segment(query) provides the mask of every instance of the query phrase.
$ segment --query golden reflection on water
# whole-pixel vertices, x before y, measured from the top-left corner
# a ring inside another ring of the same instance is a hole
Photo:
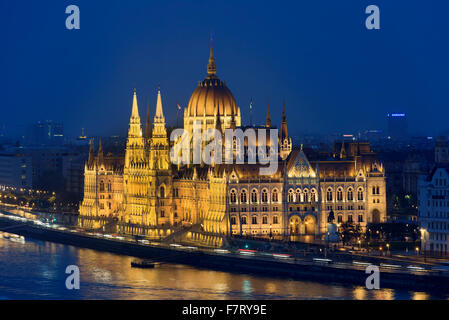
[[[4,243],[0,241],[0,273],[3,281],[0,285],[0,297],[75,299],[355,299],[359,300],[372,299],[388,300],[393,299],[428,299],[432,298],[429,294],[421,292],[412,292],[396,291],[391,289],[367,290],[362,286],[349,286],[335,285],[306,281],[295,281],[287,279],[238,274],[201,269],[181,265],[163,264],[153,269],[145,269],[131,268],[132,257],[124,256],[40,241],[29,241],[24,245],[10,242]],[[79,266],[81,279],[81,289],[68,291],[64,286],[66,266],[72,264]]]

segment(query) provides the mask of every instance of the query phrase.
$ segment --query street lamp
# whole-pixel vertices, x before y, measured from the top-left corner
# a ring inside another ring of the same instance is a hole
[[[390,255],[390,250],[389,252],[390,244],[388,243],[386,244],[387,250],[387,255]]]
[[[423,240],[424,262],[426,262],[426,234],[427,230],[423,228],[420,229],[421,235],[421,239]]]

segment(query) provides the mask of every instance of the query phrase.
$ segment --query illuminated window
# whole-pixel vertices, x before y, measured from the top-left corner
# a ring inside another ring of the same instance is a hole
[[[349,201],[353,201],[353,189],[351,188],[349,188],[347,194],[347,200]]]
[[[342,188],[338,188],[337,193],[337,201],[343,201],[343,190]]]
[[[358,191],[358,201],[363,201],[364,199],[363,189],[361,188],[359,188]]]
[[[276,189],[274,189],[272,193],[272,202],[278,202],[278,190]]]
[[[288,202],[292,203],[293,201],[294,203],[294,194],[292,189],[291,188],[288,192]]]
[[[241,193],[241,203],[247,203],[247,194],[246,190],[242,190]]]
[[[257,194],[257,192],[254,188],[251,193],[251,199],[252,203],[257,203],[258,199]]]
[[[231,190],[230,195],[230,202],[232,203],[236,203],[236,192],[233,188],[233,190]]]
[[[267,203],[268,201],[268,193],[267,189],[263,189],[262,192],[261,196],[262,200],[262,203]]]
[[[333,201],[333,197],[332,190],[331,188],[328,188],[326,196],[328,202],[329,200],[329,202]]]

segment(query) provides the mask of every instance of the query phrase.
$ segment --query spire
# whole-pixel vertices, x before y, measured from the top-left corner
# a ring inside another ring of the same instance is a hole
[[[151,137],[151,128],[150,115],[149,104],[148,102],[147,111],[146,125],[145,130],[145,137],[146,139],[150,139]]]
[[[270,128],[272,126],[270,112],[270,106],[268,101],[267,108],[266,123],[266,127]]]
[[[343,136],[342,141],[340,153],[340,159],[342,159],[346,158],[346,154],[345,147],[344,137]]]
[[[283,106],[282,118],[281,125],[281,143],[283,143],[284,139],[287,138],[288,138],[288,134],[287,123],[285,109],[285,101],[284,99]]]
[[[138,119],[140,123],[140,119],[138,110],[137,97],[136,92],[136,88],[134,88],[133,100],[132,109],[131,120]]]
[[[214,77],[216,74],[216,68],[214,56],[213,49],[213,44],[212,35],[211,33],[210,46],[210,53],[209,62],[207,68],[207,72],[209,76]]]
[[[103,150],[102,145],[101,139],[100,137],[99,143],[99,147],[97,156],[98,162],[99,165],[104,164]]]
[[[94,140],[90,139],[89,144],[89,151],[88,166],[91,166],[93,162],[94,158],[93,141]]]
[[[157,123],[165,123],[165,119],[163,113],[162,103],[160,89],[160,84],[158,87],[157,104],[156,109],[156,113],[154,118],[154,122]]]

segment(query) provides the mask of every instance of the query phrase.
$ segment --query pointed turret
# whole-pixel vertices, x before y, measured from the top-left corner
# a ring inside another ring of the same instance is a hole
[[[142,135],[141,125],[140,118],[138,110],[138,106],[137,99],[136,89],[134,89],[132,107],[132,111],[130,119],[128,135],[128,137],[141,137]]]
[[[162,101],[161,99],[160,86],[158,86],[157,102],[156,111],[154,119],[155,124],[156,123],[165,123],[165,119],[163,113]]]
[[[100,137],[99,143],[99,147],[97,157],[98,165],[100,165],[104,164],[104,157],[102,143],[101,139]]]
[[[281,123],[281,144],[287,138],[288,140],[288,133],[287,124],[285,108],[285,100],[283,103],[283,109]]]
[[[148,103],[147,109],[147,113],[145,129],[145,137],[148,141],[151,137],[151,127],[150,114],[149,105]]]
[[[345,147],[344,136],[342,139],[340,154],[340,159],[345,159],[346,157],[346,152]]]
[[[292,143],[291,139],[288,135],[287,123],[285,109],[285,102],[284,100],[283,106],[282,119],[281,123],[280,144],[280,155],[283,160],[285,160],[290,153],[292,149]]]
[[[266,127],[269,128],[272,126],[271,119],[270,110],[270,106],[268,101],[267,108],[266,123]]]
[[[136,93],[136,89],[134,88],[133,98],[132,109],[131,120],[136,120],[138,119],[140,124],[140,119],[138,109],[137,97]]]
[[[88,166],[90,167],[92,166],[94,159],[95,155],[94,157],[93,141],[94,140],[90,139],[89,145],[89,149]]]
[[[207,74],[208,72],[209,77],[215,77],[216,73],[216,68],[214,56],[213,49],[213,43],[212,36],[211,34],[210,47],[210,53],[209,62],[207,68]]]

